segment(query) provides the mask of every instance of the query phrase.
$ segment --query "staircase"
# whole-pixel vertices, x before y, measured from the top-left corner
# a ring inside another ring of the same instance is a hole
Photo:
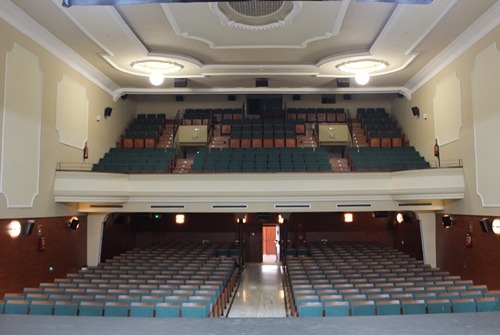
[[[360,122],[353,122],[352,125],[352,140],[353,146],[360,147],[365,147],[369,146],[367,140],[367,138]]]
[[[316,147],[318,146],[316,134],[315,135],[316,131],[314,128],[314,123],[306,123],[306,130],[305,135],[298,135],[297,138],[297,147]]]
[[[331,158],[329,161],[332,167],[332,171],[335,172],[351,172],[351,170],[347,158]]]
[[[157,147],[162,148],[168,148],[173,147],[173,134],[174,124],[172,123],[167,123],[165,126],[164,130],[157,144]]]
[[[193,163],[193,159],[183,159],[179,158],[176,160],[176,164],[174,169],[173,169],[172,173],[177,174],[185,174],[190,172],[191,171],[191,167]]]

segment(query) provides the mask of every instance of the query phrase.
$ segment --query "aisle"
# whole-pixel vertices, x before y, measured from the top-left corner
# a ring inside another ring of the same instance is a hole
[[[244,271],[241,277],[239,287],[233,302],[229,310],[227,318],[274,317],[286,317],[286,313],[282,280],[282,268],[280,264],[247,263]]]

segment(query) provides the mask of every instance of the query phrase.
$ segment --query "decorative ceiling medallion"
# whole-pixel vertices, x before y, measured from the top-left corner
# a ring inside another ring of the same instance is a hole
[[[174,73],[180,71],[184,66],[169,61],[155,60],[143,60],[141,61],[132,62],[131,67],[139,71],[141,71],[147,74],[154,73],[152,72],[165,74],[170,73]]]
[[[388,67],[388,62],[379,60],[369,59],[359,59],[361,60],[348,61],[340,64],[336,66],[339,71],[356,74],[357,73],[368,73],[370,74],[384,69]]]
[[[270,1],[251,0],[240,2],[213,2],[209,3],[210,10],[220,21],[223,25],[244,30],[257,31],[276,29],[283,27],[292,23],[293,19],[301,12],[303,6],[302,1]]]

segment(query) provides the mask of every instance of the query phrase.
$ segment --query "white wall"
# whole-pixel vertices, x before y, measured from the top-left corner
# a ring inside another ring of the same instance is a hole
[[[31,118],[25,121],[28,125],[34,123],[40,130],[37,140],[39,144],[40,158],[40,168],[29,169],[30,177],[38,177],[38,191],[31,205],[20,207],[8,206],[6,197],[0,193],[0,218],[46,217],[72,215],[76,214],[76,207],[55,203],[53,193],[55,169],[59,162],[83,163],[82,149],[62,142],[57,129],[57,101],[67,101],[63,112],[71,114],[66,120],[72,120],[71,113],[80,108],[71,109],[71,103],[56,89],[64,77],[75,83],[75,87],[80,87],[79,96],[84,95],[83,99],[88,101],[88,106],[75,117],[75,119],[86,113],[88,124],[62,122],[68,126],[86,128],[86,134],[81,135],[88,139],[89,156],[88,163],[95,163],[111,147],[115,146],[124,128],[136,114],[136,105],[134,101],[122,100],[114,102],[111,96],[21,33],[0,19],[0,30],[2,34],[0,41],[0,132],[0,160],[5,143],[12,143],[23,141],[26,129],[19,127],[15,131],[3,132],[6,104],[6,90],[16,90],[16,95],[21,95],[25,102],[35,104],[41,111],[41,117],[37,119]],[[7,56],[17,46],[23,50],[23,54],[30,54],[38,66],[42,84],[41,99],[28,91],[23,91],[23,87],[9,81],[6,87],[6,75],[13,67],[7,64]],[[3,178],[21,185],[27,178],[25,169],[5,169]],[[106,106],[113,107],[112,117],[105,119],[103,113]],[[29,154],[21,150],[15,154],[22,157]],[[23,105],[21,101],[14,106]],[[97,122],[98,115],[102,120]],[[4,161],[10,158],[3,156]]]
[[[435,99],[444,101],[449,100],[454,106],[460,98],[462,127],[458,129],[458,138],[440,147],[441,162],[461,160],[464,168],[466,191],[464,200],[448,202],[443,212],[457,214],[498,216],[500,212],[500,207],[496,206],[486,207],[478,195],[476,177],[489,187],[499,190],[498,167],[500,160],[499,140],[497,134],[492,131],[487,137],[489,141],[485,141],[483,135],[479,141],[481,145],[497,149],[489,151],[488,157],[482,157],[480,161],[476,160],[475,144],[479,140],[474,128],[483,124],[496,125],[496,130],[500,129],[499,119],[500,105],[498,100],[500,88],[498,72],[500,67],[500,55],[486,57],[487,66],[491,69],[490,73],[478,70],[479,66],[486,66],[481,58],[485,51],[494,47],[498,50],[500,43],[500,27],[497,27],[478,42],[414,93],[409,101],[405,98],[393,99],[392,104],[392,112],[399,122],[410,141],[428,161],[437,161],[433,154],[434,140],[441,135],[436,133],[435,123],[437,118],[442,119],[443,115],[437,116],[440,111],[435,111]],[[451,77],[455,77],[459,84],[460,96],[453,95],[436,97],[437,94],[448,94],[438,88]],[[495,93],[490,95],[491,99],[482,99],[478,104],[478,99],[474,99],[474,91],[478,87],[473,81],[474,77],[477,81],[491,83],[487,89]],[[476,167],[478,163],[487,163],[487,171],[476,175]],[[421,117],[416,119],[411,112],[411,106],[419,106]],[[456,124],[456,113],[448,116],[448,123]],[[500,193],[497,192],[497,201],[500,202]],[[427,119],[422,116],[425,112]]]

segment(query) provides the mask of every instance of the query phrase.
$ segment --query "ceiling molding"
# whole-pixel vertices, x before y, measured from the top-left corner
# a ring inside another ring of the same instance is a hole
[[[57,58],[69,66],[106,92],[111,95],[120,87],[112,81],[70,48],[63,43],[47,30],[26,14],[19,8],[9,1],[0,1],[0,17],[29,38],[52,54]]]
[[[409,91],[412,94],[434,77],[476,43],[488,33],[497,27],[500,23],[500,2],[496,2],[493,6],[478,19],[465,31],[459,36],[439,54],[426,66],[406,83],[405,86]]]

